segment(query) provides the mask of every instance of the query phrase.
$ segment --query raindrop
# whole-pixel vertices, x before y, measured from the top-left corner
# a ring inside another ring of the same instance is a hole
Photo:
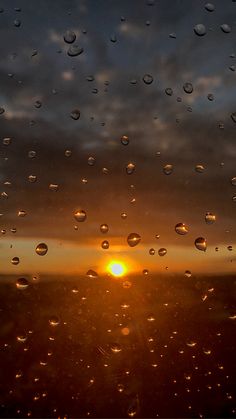
[[[169,164],[168,164],[164,166],[163,170],[164,174],[168,175],[172,174],[173,170],[173,165]]]
[[[186,276],[184,277],[190,278],[192,275],[191,271],[187,270],[186,270],[184,275]]]
[[[86,79],[86,80],[90,82],[94,81],[94,76],[90,75],[91,76],[87,76]]]
[[[12,264],[14,265],[18,265],[20,261],[19,257],[13,257],[11,261]]]
[[[202,24],[197,24],[196,26],[195,24],[194,30],[195,34],[199,36],[204,36],[206,33],[206,27]]]
[[[90,270],[87,271],[86,276],[88,276],[90,278],[97,278],[98,276],[97,272],[95,272],[95,271],[90,269]]]
[[[63,37],[65,42],[70,44],[74,42],[76,38],[76,34],[72,31],[71,30],[67,30],[64,35]]]
[[[188,226],[187,226],[183,223],[178,223],[177,225],[176,223],[175,229],[176,233],[181,234],[179,235],[184,235],[188,233]]]
[[[205,9],[210,12],[212,12],[216,9],[215,8],[214,4],[210,3],[206,3],[205,5]]]
[[[150,256],[151,255],[155,255],[155,249],[154,248],[150,248],[149,251]]]
[[[149,74],[145,74],[143,77],[143,82],[148,85],[150,85],[153,81],[153,77]]]
[[[109,229],[109,228],[107,224],[102,224],[101,223],[100,228],[101,233],[107,233]]]
[[[112,34],[110,38],[110,40],[112,43],[116,43],[117,41],[116,35],[114,34]]]
[[[70,157],[72,155],[72,151],[70,150],[65,150],[65,154],[64,152],[65,157]]]
[[[29,182],[33,183],[36,182],[37,178],[37,176],[35,175],[29,175],[28,178]]]
[[[68,50],[67,53],[68,56],[73,57],[77,56],[83,53],[83,48],[78,46],[79,45],[71,45]]]
[[[188,82],[183,85],[183,89],[185,92],[186,93],[191,94],[193,91],[193,85],[189,82]]]
[[[114,343],[110,345],[110,348],[112,352],[116,354],[122,351],[122,349],[120,345],[116,343]]]
[[[50,184],[49,187],[50,190],[55,192],[58,191],[59,186],[57,185],[59,184]]]
[[[231,27],[227,24],[222,24],[220,27],[223,32],[226,33],[230,33],[231,31]]]
[[[227,246],[228,251],[232,251],[233,249],[232,245],[228,245],[230,246]]]
[[[93,166],[94,165],[96,161],[94,157],[90,156],[88,159],[88,164],[89,166]]]
[[[29,283],[27,279],[23,278],[19,278],[16,282],[16,286],[18,290],[19,289],[22,290],[27,288],[29,285]]]
[[[128,145],[129,144],[129,140],[128,136],[124,135],[121,137],[121,143],[124,145]]]
[[[124,211],[122,214],[121,212],[121,217],[122,219],[126,219],[127,217],[127,215]]]
[[[231,180],[231,184],[234,186],[236,186],[236,177],[233,177]]]
[[[198,250],[203,251],[205,252],[207,248],[207,246],[206,239],[202,237],[200,237],[196,239],[195,242],[195,246]]]
[[[214,95],[210,93],[207,95],[207,97],[209,101],[213,101],[214,99]]]
[[[139,244],[141,240],[141,236],[139,234],[135,233],[130,233],[127,238],[128,245],[131,247],[134,247]]]
[[[36,152],[33,150],[32,150],[28,152],[28,157],[31,158],[35,158],[36,156]]]
[[[165,248],[160,248],[158,251],[159,256],[165,256],[167,252],[167,249]]]
[[[232,198],[232,201],[236,203],[236,196],[235,194]]]
[[[106,250],[107,249],[109,249],[109,242],[106,240],[104,240],[101,245],[102,248]]]
[[[48,246],[44,243],[39,243],[36,247],[35,251],[38,255],[42,256],[46,255],[46,254],[48,251]]]
[[[19,210],[17,215],[19,216],[17,217],[25,217],[27,214],[25,210]]]
[[[20,27],[21,25],[21,21],[19,19],[15,19],[14,22],[14,26],[16,27]]]
[[[78,120],[80,117],[80,111],[77,109],[73,109],[75,110],[71,111],[70,116],[73,120]]]
[[[34,103],[35,108],[41,108],[42,104],[42,102],[38,100]]]
[[[166,87],[165,92],[168,96],[172,96],[173,95],[173,91],[172,88],[167,88]]]
[[[4,138],[2,141],[3,145],[7,146],[11,144],[11,138]],[[236,115],[235,116],[236,118]],[[236,120],[235,121],[236,123]]]
[[[81,222],[85,221],[87,217],[86,212],[83,210],[79,210],[74,213],[74,217],[76,221]]]
[[[201,165],[199,164],[195,166],[195,171],[199,173],[205,172],[204,171],[205,169],[203,165]]]
[[[149,274],[149,270],[147,269],[145,269],[142,271],[143,275],[148,275]]]
[[[56,316],[52,316],[49,320],[49,325],[55,327],[59,325],[60,321],[58,317]]]
[[[205,216],[205,222],[208,224],[212,224],[216,221],[216,217],[213,213],[209,212],[207,212]]]
[[[126,173],[129,174],[129,175],[133,173],[135,169],[135,165],[133,163],[129,163],[126,167]]]

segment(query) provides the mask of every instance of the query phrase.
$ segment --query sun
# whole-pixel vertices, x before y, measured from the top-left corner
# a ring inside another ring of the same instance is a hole
[[[108,264],[107,268],[108,272],[114,276],[119,277],[123,276],[126,272],[126,267],[124,263],[119,261],[112,261]]]

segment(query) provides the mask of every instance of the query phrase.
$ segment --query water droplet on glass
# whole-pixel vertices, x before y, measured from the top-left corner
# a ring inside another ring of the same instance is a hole
[[[202,237],[200,237],[196,239],[195,242],[195,246],[198,250],[203,251],[205,252],[207,248],[207,246],[206,239]]]
[[[0,115],[4,113],[5,111],[6,110],[2,107],[0,107]]]
[[[59,325],[60,321],[58,317],[56,316],[52,316],[49,320],[49,325],[55,327]]]
[[[195,34],[199,36],[204,36],[206,33],[206,27],[202,24],[197,24],[196,26],[195,24],[194,30]]]
[[[141,240],[141,236],[139,234],[135,233],[130,233],[127,238],[128,245],[131,247],[134,247],[139,244]]]
[[[167,252],[167,249],[165,248],[160,248],[158,251],[159,256],[165,256]]]
[[[204,171],[205,169],[203,165],[201,165],[199,164],[195,166],[195,171],[199,173],[205,172]]]
[[[193,91],[193,85],[189,82],[188,82],[183,85],[183,89],[185,92],[186,93],[191,94]]]
[[[36,156],[36,152],[33,150],[32,150],[28,152],[28,157],[31,158],[35,158]]]
[[[65,42],[70,44],[74,42],[76,38],[76,34],[72,31],[71,30],[67,30],[64,35],[63,37]]]
[[[15,19],[14,22],[14,26],[16,27],[20,27],[21,25],[21,21],[19,19]]]
[[[184,235],[188,233],[188,227],[183,223],[178,223],[177,225],[176,223],[175,229],[176,233],[181,234],[179,235]]]
[[[88,164],[89,166],[93,166],[94,165],[96,161],[94,157],[90,156],[88,159]]]
[[[133,163],[129,163],[126,167],[126,173],[129,174],[129,175],[133,173],[135,169],[135,165]]]
[[[122,219],[126,219],[127,217],[127,215],[124,211],[122,214],[121,212],[121,217]]]
[[[214,95],[212,94],[208,94],[207,97],[209,101],[213,101],[214,99]]]
[[[16,285],[17,289],[18,289],[22,290],[27,288],[29,285],[29,283],[27,279],[25,278],[20,278],[16,281]]]
[[[29,175],[28,178],[29,182],[33,183],[36,182],[37,178],[37,176],[35,175]]]
[[[223,32],[226,33],[230,33],[231,31],[231,27],[227,24],[222,24],[220,27]]]
[[[18,265],[20,261],[19,257],[13,257],[11,261],[12,264],[14,265]]]
[[[154,248],[150,248],[149,251],[150,256],[151,255],[155,255],[155,249]]]
[[[87,216],[85,211],[83,210],[79,210],[75,212],[74,215],[75,220],[79,222],[84,222],[86,220]]]
[[[97,272],[95,272],[95,271],[90,269],[90,270],[87,271],[86,276],[88,276],[90,278],[97,278],[98,276]]]
[[[109,228],[107,224],[102,224],[101,223],[100,228],[101,233],[107,233],[109,229]]]
[[[153,81],[153,77],[149,74],[145,74],[143,77],[143,82],[148,85],[150,85]]]
[[[236,176],[231,179],[231,184],[234,186],[236,186]]]
[[[145,269],[142,271],[143,275],[148,275],[149,274],[149,270],[147,269]]]
[[[42,103],[42,102],[38,100],[37,101],[36,100],[34,104],[35,108],[39,109],[40,107],[41,109]]]
[[[48,246],[44,243],[39,243],[36,247],[35,251],[38,255],[42,256],[46,255],[46,254],[48,251]]]
[[[25,210],[19,210],[17,215],[19,216],[17,217],[25,217],[27,214]]]
[[[232,251],[233,249],[232,245],[228,245],[230,246],[227,246],[227,250]]]
[[[67,52],[67,55],[71,57],[75,57],[83,53],[83,48],[75,44],[70,46]]]
[[[213,213],[209,212],[207,212],[205,216],[205,222],[208,224],[212,224],[216,221],[216,217]]]
[[[173,95],[173,91],[172,88],[167,88],[166,87],[165,92],[168,96],[172,96]]]
[[[9,138],[4,138],[2,141],[3,145],[7,146],[11,144],[11,138],[7,137]],[[235,117],[236,119],[236,115],[235,113]],[[236,123],[236,120],[235,121]]]
[[[117,42],[117,39],[115,34],[112,34],[110,38],[110,41],[114,43]]]
[[[164,166],[163,170],[164,174],[169,175],[173,172],[173,165],[169,164],[168,164]]]
[[[122,351],[122,350],[121,346],[117,343],[112,343],[114,344],[110,344],[110,348],[112,352],[116,354]]]
[[[210,12],[212,12],[216,9],[215,8],[214,4],[210,3],[206,3],[205,5],[205,9]]]
[[[128,136],[124,135],[121,137],[121,143],[124,145],[128,145],[129,144],[129,140]]]
[[[232,121],[236,123],[236,112],[233,112],[231,115],[231,119],[234,120]]]
[[[106,240],[104,240],[101,245],[102,248],[104,249],[108,249],[109,247],[109,242]]]
[[[55,192],[58,191],[59,186],[57,185],[59,184],[52,184],[52,182],[49,186],[49,188],[50,190]]]
[[[190,278],[192,275],[191,271],[187,270],[186,270],[184,275],[186,276],[184,277]]]
[[[80,111],[77,109],[73,109],[75,110],[71,111],[70,116],[73,120],[78,120],[80,117]]]

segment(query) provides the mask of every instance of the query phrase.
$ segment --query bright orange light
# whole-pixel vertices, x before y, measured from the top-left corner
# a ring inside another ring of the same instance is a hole
[[[126,267],[123,262],[117,261],[112,261],[108,264],[107,268],[108,272],[112,274],[114,276],[119,277],[123,276],[126,272]]]

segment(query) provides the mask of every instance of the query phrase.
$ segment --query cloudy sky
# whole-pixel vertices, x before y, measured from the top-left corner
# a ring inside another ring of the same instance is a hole
[[[92,268],[103,273],[110,259],[119,259],[127,263],[129,273],[147,269],[154,271],[183,272],[187,269],[196,272],[235,272],[236,225],[235,220],[236,203],[233,199],[236,189],[231,180],[236,174],[235,124],[231,115],[236,112],[235,97],[235,18],[236,2],[229,0],[216,0],[213,7],[204,1],[184,0],[99,0],[81,1],[59,0],[55,2],[21,0],[20,2],[3,0],[0,5],[1,56],[0,73],[1,142],[0,146],[1,214],[0,272],[21,274],[47,272],[83,273]],[[134,232],[141,236],[141,243],[133,249],[127,245],[127,236]],[[196,250],[194,243],[199,236],[207,240],[207,252]],[[39,242],[48,244],[48,253],[40,258],[34,251]],[[185,236],[175,233],[176,223],[186,223],[189,231]],[[74,220],[74,212],[83,209],[88,217],[83,223]],[[204,217],[208,211],[216,216],[214,224],[207,224]],[[128,176],[125,168],[130,162],[136,166],[134,172]],[[107,223],[110,229],[105,235],[100,232],[101,223]],[[172,173],[167,176],[162,169],[167,165],[172,165]],[[108,240],[110,245],[108,251],[101,248],[102,240]],[[167,248],[167,253],[163,258],[158,255],[159,248]],[[129,139],[129,145],[123,145],[120,140],[125,134]],[[16,266],[11,264],[12,257],[20,257],[20,263]],[[73,110],[79,110],[79,119],[71,118]],[[18,217],[18,211],[26,211],[25,217]],[[149,248],[155,248],[155,255],[149,255]],[[203,166],[202,172],[196,171],[197,164]],[[36,176],[34,183],[29,181],[29,175]],[[77,36],[72,44],[67,42]],[[125,211],[127,218],[120,217]]]

